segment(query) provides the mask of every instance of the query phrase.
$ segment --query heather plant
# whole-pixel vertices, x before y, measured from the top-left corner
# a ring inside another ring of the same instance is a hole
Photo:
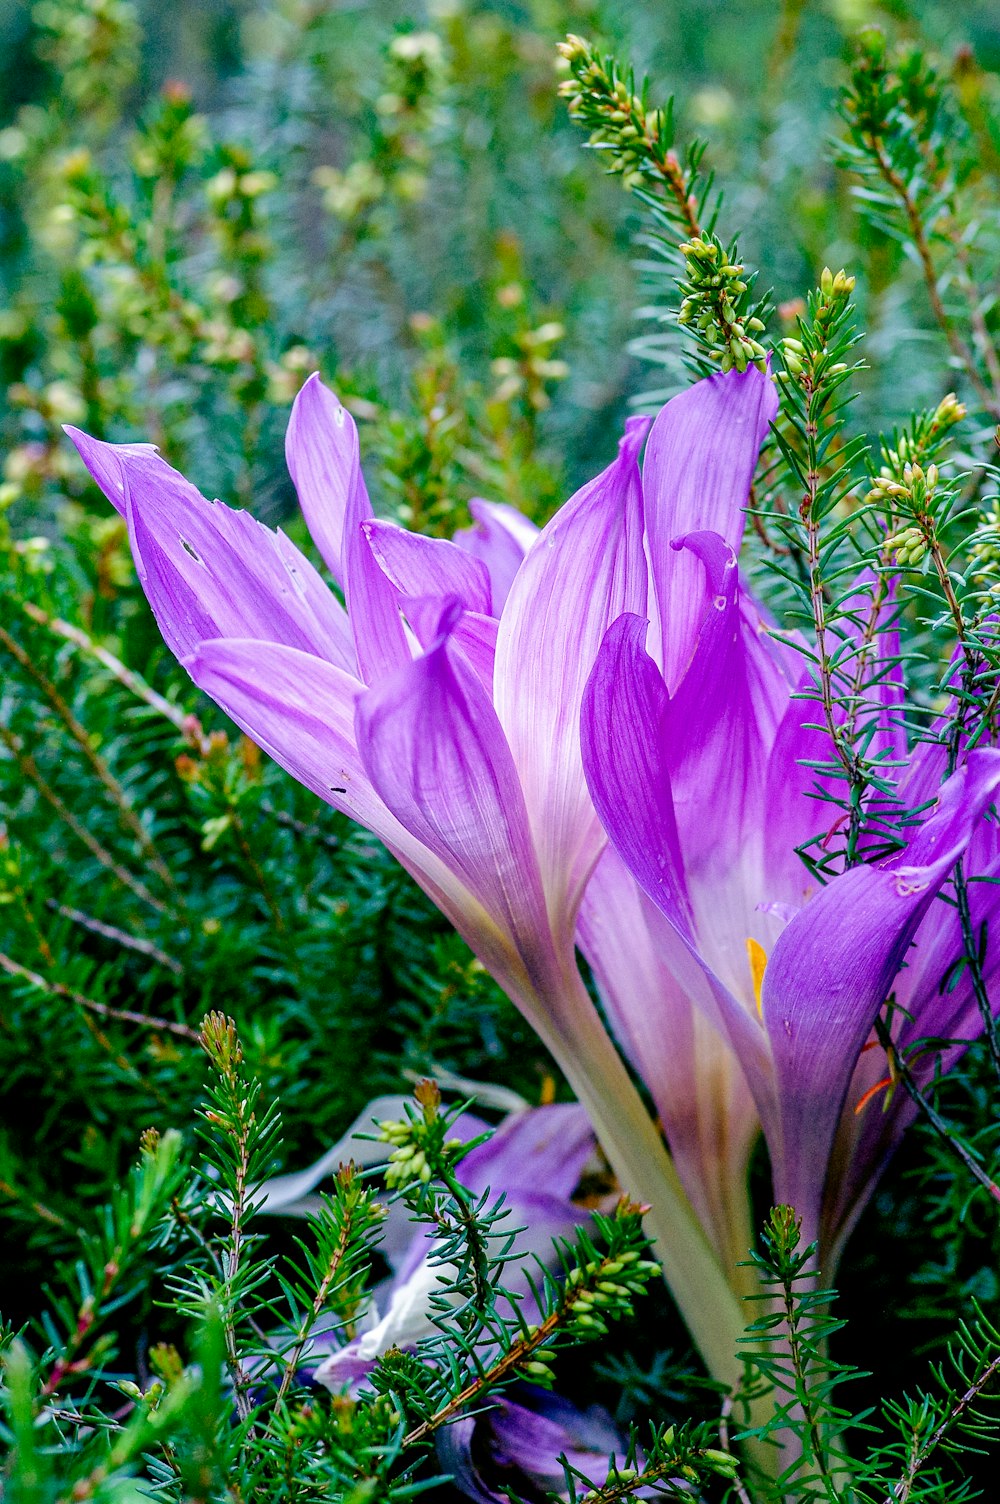
[[[0,1193],[8,1233],[3,1311],[4,1490],[16,1499],[522,1498],[945,1501],[988,1491],[996,1444],[996,833],[997,593],[996,34],[977,7],[747,6],[746,27],[682,4],[660,12],[439,5],[403,16],[299,3],[251,8],[212,33],[200,8],[50,0],[4,18],[17,44],[0,134],[2,689],[0,696],[0,1049],[6,1078]]]

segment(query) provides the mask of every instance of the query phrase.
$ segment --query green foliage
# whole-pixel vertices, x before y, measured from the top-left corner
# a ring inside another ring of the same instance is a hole
[[[842,1326],[786,1211],[773,1212],[754,1263],[777,1300],[749,1328],[754,1377],[740,1398],[697,1389],[664,1311],[638,1330],[626,1318],[651,1277],[635,1209],[604,1215],[538,1284],[542,1315],[529,1323],[503,1288],[512,1230],[501,1206],[462,1188],[451,1110],[424,1093],[405,1121],[381,1130],[394,1155],[385,1182],[437,1240],[436,1336],[381,1363],[367,1397],[315,1394],[302,1383],[314,1342],[351,1334],[369,1296],[382,1212],[372,1181],[346,1167],[299,1238],[269,1230],[258,1205],[280,1149],[272,1099],[282,1099],[281,1154],[301,1163],[401,1075],[491,1079],[515,1102],[563,1091],[505,998],[382,849],[291,782],[207,705],[165,655],[135,581],[123,524],[100,504],[60,431],[68,421],[115,440],[151,439],[205,489],[277,523],[292,502],[280,458],[284,414],[308,371],[321,366],[358,419],[377,506],[411,526],[447,537],[479,493],[542,518],[607,456],[628,399],[654,367],[668,393],[693,372],[772,364],[783,406],[753,497],[750,568],[773,608],[802,633],[804,689],[836,752],[815,770],[816,834],[800,853],[815,876],[896,849],[916,812],[898,798],[870,692],[876,630],[898,625],[906,641],[898,716],[912,739],[934,733],[950,766],[998,734],[1000,508],[992,437],[1000,406],[995,286],[1000,99],[996,26],[984,7],[755,4],[715,17],[700,4],[391,7],[44,1],[0,10],[0,228],[0,813],[0,1063],[8,1106],[0,1142],[5,1251],[6,1492],[15,1500],[132,1500],[152,1482],[164,1498],[400,1499],[440,1483],[430,1442],[446,1424],[523,1381],[622,1400],[631,1426],[622,1454],[595,1480],[564,1464],[568,1497],[748,1499],[964,1500],[995,1465],[998,1041],[962,864],[947,893],[963,921],[963,949],[943,987],[968,969],[985,1021],[985,1045],[944,1081],[945,1040],[895,1047],[892,999],[878,1025],[890,1094],[907,1090],[922,1117],[910,1158],[860,1227],[843,1276],[856,1305],[869,1270],[881,1270],[893,1318]],[[579,153],[551,71],[556,39],[568,29],[560,91],[618,188]],[[912,1383],[910,1346],[934,1353],[932,1380],[909,1401],[867,1402]],[[194,1166],[181,1144],[199,1107],[205,1049],[214,1068]],[[760,1446],[738,1467],[737,1419]],[[776,1484],[753,1467],[780,1447]]]

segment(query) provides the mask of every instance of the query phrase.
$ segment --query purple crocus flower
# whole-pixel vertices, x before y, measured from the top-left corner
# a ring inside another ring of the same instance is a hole
[[[638,457],[649,422],[630,419],[616,461],[566,503],[516,565],[527,531],[511,509],[478,505],[477,528],[456,542],[422,537],[374,518],[360,469],[356,429],[345,409],[315,377],[300,392],[289,425],[286,454],[310,532],[344,594],[346,609],[289,539],[200,494],[147,445],[113,446],[69,430],[93,477],[125,518],[138,573],[166,641],[194,678],[263,749],[314,792],[376,833],[456,926],[550,1049],[587,1112],[623,1187],[650,1207],[649,1225],[674,1294],[713,1373],[735,1381],[742,1313],[715,1251],[580,976],[574,948],[580,903],[607,840],[587,791],[578,725],[584,688],[606,630],[624,612],[644,611],[667,577],[678,599],[695,588],[687,560],[673,560],[657,509],[688,506],[707,523],[746,490],[775,402],[772,384],[755,371],[698,388],[669,404],[668,443],[646,461],[656,501],[648,524]]]
[[[201,495],[146,446],[113,446],[71,433],[94,478],[125,517],[140,577],[167,642],[195,679],[257,743],[319,796],[376,832],[455,925],[549,1047],[586,1109],[624,1188],[651,1206],[650,1226],[671,1287],[713,1374],[732,1381],[742,1312],[726,1273],[750,1243],[745,1164],[760,1121],[768,1139],[778,1196],[797,1205],[810,1233],[819,1229],[824,1185],[848,1217],[863,1191],[848,1184],[853,1147],[839,1126],[860,1052],[936,894],[1000,785],[1000,753],[978,751],[940,791],[938,806],[892,863],[856,868],[815,894],[792,848],[815,831],[817,811],[800,758],[816,754],[810,707],[800,700],[803,658],[777,637],[740,582],[737,559],[752,471],[777,403],[771,379],[754,369],[709,378],[669,402],[653,423],[630,419],[616,461],[568,501],[536,538],[512,509],[476,504],[477,527],[451,541],[421,537],[374,517],[360,469],[354,423],[316,377],[299,393],[288,430],[287,456],[309,529],[344,595],[347,610],[288,539]],[[574,952],[577,938],[591,965],[616,1037],[650,1090],[674,1154],[669,1158],[581,981]],[[883,1148],[855,1145],[872,1174]],[[896,756],[888,704],[882,735]],[[849,1173],[826,1173],[843,1149]]]
[[[645,643],[656,624],[624,613],[607,632],[583,701],[582,742],[589,787],[614,851],[598,869],[583,912],[580,931],[596,928],[601,959],[608,960],[607,914],[624,910],[630,878],[633,928],[619,939],[619,963],[604,980],[625,1038],[636,1028],[635,972],[623,956],[645,952],[645,976],[659,972],[660,1030],[636,1033],[632,1051],[657,1101],[678,1166],[695,1203],[723,1246],[736,1250],[747,1228],[735,1221],[751,1123],[747,1092],[760,1116],[771,1157],[776,1199],[796,1206],[808,1240],[819,1236],[828,1271],[912,1112],[900,1100],[879,1124],[877,1111],[861,1125],[855,1119],[881,1059],[863,1053],[877,1015],[892,993],[910,1015],[897,1031],[902,1047],[928,1034],[972,1038],[980,1027],[969,980],[947,994],[942,982],[963,951],[954,912],[933,900],[970,841],[981,873],[999,869],[997,831],[982,818],[1000,787],[1000,751],[975,751],[942,785],[940,759],[921,748],[903,775],[901,793],[911,807],[932,806],[906,848],[887,860],[853,868],[819,889],[794,851],[822,830],[823,805],[807,795],[817,778],[804,764],[830,758],[798,652],[781,651],[740,582],[735,547],[720,533],[701,531],[672,541],[703,562],[705,581],[690,657],[680,677],[670,682],[666,645]],[[900,689],[883,671],[894,647],[884,641],[870,664],[871,748],[902,764],[907,750],[893,715]],[[743,1075],[698,1092],[695,1114],[685,1100],[675,1055],[662,1040],[685,1040],[688,1068],[698,1075],[698,1033],[714,1024],[709,1067],[719,1071],[718,1035],[728,1038]],[[976,898],[979,919],[999,907],[992,888]],[[677,1122],[678,1102],[690,1110]]]

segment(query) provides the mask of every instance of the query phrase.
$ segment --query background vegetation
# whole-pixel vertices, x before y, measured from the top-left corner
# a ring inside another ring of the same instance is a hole
[[[603,171],[558,97],[554,44],[568,31],[589,35],[651,75],[657,99],[674,93],[679,139],[703,138],[725,202],[720,223],[773,294],[779,335],[826,263],[855,274],[865,362],[852,424],[877,434],[957,388],[971,405],[961,452],[982,457],[999,413],[990,369],[985,400],[938,319],[918,250],[890,215],[862,211],[838,103],[863,25],[877,22],[895,42],[925,48],[959,113],[940,126],[945,138],[960,130],[982,199],[1000,180],[1000,25],[995,6],[846,0],[563,4],[389,3],[0,0],[0,1013],[2,1282],[4,1315],[17,1327],[40,1312],[42,1287],[131,1166],[143,1128],[190,1130],[205,1078],[197,1028],[212,1008],[237,1020],[249,1071],[283,1105],[283,1163],[298,1167],[322,1152],[374,1096],[425,1074],[491,1080],[537,1103],[565,1093],[510,1005],[379,845],[291,783],[199,696],[165,652],[135,580],[122,522],[110,514],[60,432],[67,420],[110,440],[151,439],[202,488],[304,538],[282,456],[283,423],[300,380],[318,366],[357,414],[376,508],[414,526],[451,533],[474,494],[515,503],[539,520],[608,458],[629,405],[652,406],[687,376],[643,205]],[[918,1128],[855,1236],[841,1279],[848,1329],[836,1350],[879,1376],[857,1396],[903,1387],[916,1354],[937,1355],[972,1296],[998,1300],[996,1217],[930,1131]],[[624,1355],[578,1382],[627,1418],[640,1398],[676,1404],[676,1370],[656,1353],[686,1341],[663,1308]],[[944,265],[957,243],[988,260],[998,245],[989,215],[949,223],[944,185],[921,200],[946,300],[962,290]],[[996,1110],[988,1066],[975,1050],[941,1101],[985,1157],[994,1153]],[[120,1318],[122,1365],[132,1371],[162,1290],[148,1275]]]

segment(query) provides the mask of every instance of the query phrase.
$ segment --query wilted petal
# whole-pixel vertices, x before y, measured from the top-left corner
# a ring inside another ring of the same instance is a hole
[[[568,1497],[560,1457],[599,1488],[609,1475],[609,1458],[624,1467],[626,1442],[606,1412],[596,1405],[583,1412],[556,1394],[524,1386],[498,1396],[488,1409],[478,1415],[462,1417],[439,1432],[437,1443],[439,1466],[452,1477],[455,1488],[478,1504],[509,1504],[510,1498]]]
[[[646,570],[642,538],[642,497],[637,455],[647,428],[646,420],[630,419],[615,463],[575,495],[548,523],[519,570],[500,621],[495,672],[494,700],[520,777],[551,913],[562,923],[571,922],[584,885],[604,840],[586,788],[579,748],[579,716],[584,687],[607,627],[624,611],[641,611],[646,600]]]
[[[489,573],[492,599],[492,613],[499,617],[521,563],[538,536],[539,528],[513,506],[474,498],[469,504],[469,510],[475,520],[475,526],[455,532],[453,542],[466,552],[484,563]]]
[[[345,611],[311,564],[283,534],[271,532],[247,513],[207,500],[148,445],[110,445],[70,427],[66,430],[98,485],[126,518],[139,577],[168,646],[180,659],[194,650],[200,642],[219,637],[257,638],[314,653],[350,673],[356,664]]]
[[[486,565],[446,539],[427,537],[407,530],[389,521],[373,519],[363,524],[372,552],[387,577],[403,597],[442,599],[449,596],[459,599],[467,610],[487,615],[491,614],[491,595],[490,580]]]
[[[557,1261],[554,1240],[571,1237],[576,1228],[589,1220],[589,1214],[569,1200],[596,1145],[584,1111],[574,1104],[559,1104],[520,1112],[505,1120],[488,1140],[471,1151],[457,1166],[457,1179],[478,1198],[489,1191],[494,1201],[504,1198],[505,1209],[496,1229],[512,1235],[512,1247],[503,1282],[506,1290],[521,1296],[517,1303],[528,1321],[536,1317],[529,1281],[538,1277],[538,1263],[552,1269]],[[391,1347],[410,1348],[435,1333],[433,1299],[455,1272],[437,1256],[440,1244],[425,1225],[412,1227],[409,1247],[389,1285],[383,1315],[355,1340],[331,1354],[316,1372],[316,1379],[334,1389],[356,1376],[357,1363],[370,1364]],[[483,1125],[467,1114],[456,1123],[456,1136],[467,1140],[478,1135]]]
[[[652,588],[662,635],[659,656],[668,686],[673,690],[687,665],[701,618],[703,579],[700,562],[688,553],[676,553],[670,545],[680,536],[705,530],[719,534],[736,554],[743,534],[744,513],[760,448],[779,403],[772,378],[751,367],[744,373],[732,372],[709,377],[670,400],[660,412],[651,429],[643,467],[643,484]]]
[[[795,1205],[806,1221],[809,1237],[816,1234],[819,1199],[837,1122],[855,1064],[881,1006],[886,1002],[914,934],[948,873],[965,848],[1000,785],[1000,752],[979,751],[941,788],[938,808],[917,832],[907,849],[883,864],[857,866],[825,887],[784,930],[770,959],[763,981],[763,1017],[773,1052],[780,1117],[779,1141],[769,1135],[777,1197]]]

